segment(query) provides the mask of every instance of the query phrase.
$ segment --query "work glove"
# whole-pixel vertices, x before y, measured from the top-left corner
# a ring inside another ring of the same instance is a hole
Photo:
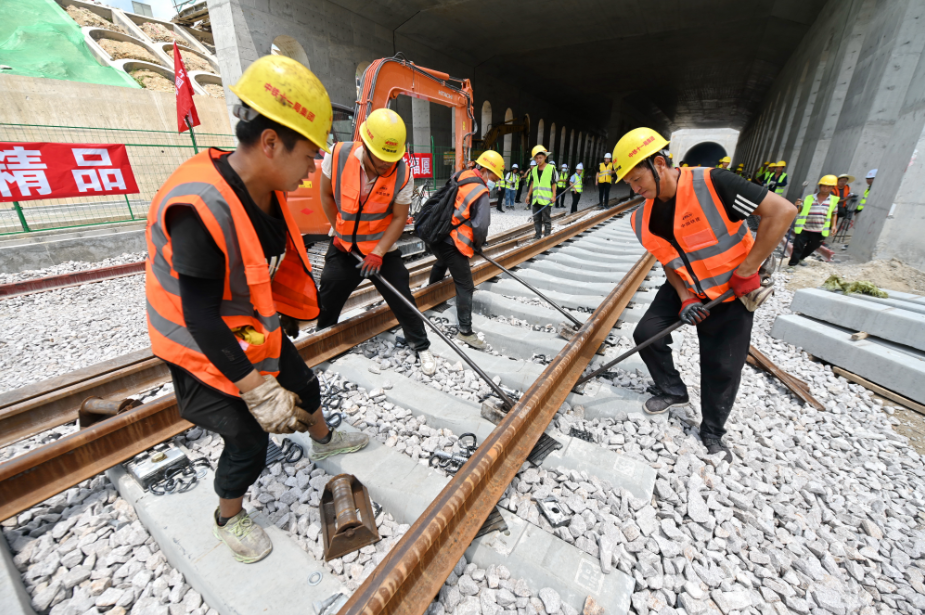
[[[272,375],[264,375],[264,382],[254,389],[241,393],[241,397],[246,404],[249,410],[264,431],[268,433],[289,434],[296,431],[303,432],[313,425],[314,421],[308,413],[297,405],[300,401],[299,397],[294,393],[283,388]]]
[[[368,278],[379,273],[382,265],[383,260],[382,257],[371,253],[365,257],[362,263],[361,263],[356,266],[360,269],[361,277]]]
[[[692,325],[697,325],[704,321],[709,316],[710,312],[706,309],[698,298],[692,298],[682,302],[682,307],[679,313],[680,318],[685,324]]]
[[[733,290],[737,298],[741,297],[757,289],[761,286],[761,278],[758,272],[752,275],[745,277],[740,276],[736,269],[731,278],[729,284]]]
[[[299,320],[280,314],[279,317],[281,327],[284,333],[289,337],[293,339],[297,338],[300,333]]]

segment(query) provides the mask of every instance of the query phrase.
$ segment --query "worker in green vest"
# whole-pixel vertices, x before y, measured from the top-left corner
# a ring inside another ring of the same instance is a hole
[[[506,175],[504,179],[505,189],[505,196],[504,205],[507,206],[514,207],[515,195],[520,187],[520,178],[519,165],[515,162],[510,170]],[[503,213],[503,209],[499,208]]]
[[[532,151],[533,160],[537,164],[531,168],[530,186],[527,196],[527,201],[532,208],[535,232],[535,241],[551,233],[551,209],[556,199],[558,175],[553,165],[547,163],[548,152],[543,145],[536,145]]]
[[[806,258],[822,245],[824,240],[836,226],[837,220],[836,210],[839,198],[833,194],[837,186],[837,177],[833,175],[826,175],[819,180],[817,192],[795,202],[800,211],[796,219],[794,230],[795,236],[791,256],[788,264],[791,268],[802,263]]]
[[[725,156],[720,159],[718,164],[716,168],[724,169],[728,170],[731,163],[731,157]]]
[[[781,160],[776,163],[770,164],[771,172],[766,175],[764,184],[768,186],[769,190],[777,194],[782,195],[787,187],[787,174],[784,170],[786,166],[785,160]]]
[[[506,191],[507,185],[506,180],[504,175],[500,175],[498,180],[495,184],[495,188],[497,188],[497,196],[496,207],[499,212],[503,214],[503,205],[506,195]]]
[[[764,185],[765,176],[768,175],[770,162],[766,160],[755,172],[751,179],[752,182],[757,184]]]
[[[613,182],[613,173],[612,156],[610,152],[604,154],[604,161],[599,164],[599,170],[595,177],[595,183],[598,187],[599,191],[599,204],[603,209],[609,201],[610,190]]]
[[[576,167],[576,171],[568,181],[573,193],[572,203],[570,213],[576,213],[578,210],[578,206],[583,190],[583,179],[582,175],[583,171],[583,164],[579,163]]]
[[[871,169],[866,176],[866,180],[867,186],[854,214],[856,219],[859,213],[863,210],[870,192],[871,187],[877,174],[877,169]]]
[[[568,185],[568,164],[562,163],[561,167],[558,174],[558,181],[556,182],[557,192],[556,207],[565,207],[566,189]]]

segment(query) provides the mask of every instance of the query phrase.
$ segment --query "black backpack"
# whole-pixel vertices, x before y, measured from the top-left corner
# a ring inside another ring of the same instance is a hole
[[[453,230],[466,221],[454,225],[452,221],[457,193],[460,186],[478,183],[485,185],[480,179],[473,177],[458,181],[459,172],[450,178],[443,186],[426,201],[421,210],[414,218],[414,234],[430,245],[437,244],[447,237]]]

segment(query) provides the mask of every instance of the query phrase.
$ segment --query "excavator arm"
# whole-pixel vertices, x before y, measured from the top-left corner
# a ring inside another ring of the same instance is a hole
[[[481,150],[489,150],[493,148],[498,140],[504,135],[518,133],[529,134],[530,130],[530,126],[529,115],[522,118],[509,120],[501,124],[492,127],[481,141],[476,140],[475,147]]]
[[[356,104],[354,140],[360,140],[359,129],[369,113],[375,109],[387,107],[389,102],[402,94],[457,109],[455,116],[455,170],[463,170],[471,149],[474,129],[473,92],[469,79],[458,79],[436,70],[420,67],[407,60],[399,54],[391,58],[384,58],[374,61],[364,72],[359,100]]]

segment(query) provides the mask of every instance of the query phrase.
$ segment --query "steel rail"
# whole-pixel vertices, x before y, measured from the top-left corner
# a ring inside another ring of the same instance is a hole
[[[27,280],[0,285],[0,299],[64,288],[144,273],[144,261],[84,270],[70,273]]]
[[[0,447],[76,420],[80,405],[87,397],[124,398],[142,393],[169,379],[169,373],[165,364],[153,355],[149,348],[115,358],[108,361],[0,394]],[[365,280],[350,297],[344,307],[344,311],[360,308],[382,300],[375,286]],[[488,254],[499,254],[516,247],[523,239],[517,237],[528,230],[533,233],[533,224],[526,224],[501,234],[498,238],[504,240],[483,249]],[[435,259],[431,257],[414,262],[409,266],[410,284],[413,288],[426,283]]]
[[[118,463],[126,460],[160,442],[189,428],[191,424],[180,418],[175,398],[172,394],[95,424],[90,427],[20,455],[0,464],[0,520],[10,517]],[[384,305],[295,342],[297,348],[308,365],[314,366],[339,355],[398,324],[390,309]],[[628,209],[629,205],[600,212],[549,236],[498,256],[498,261],[506,267],[513,267],[543,252]],[[450,277],[437,284],[430,285],[414,293],[417,305],[423,312],[442,303],[455,295],[455,287]],[[488,262],[473,267],[473,282],[479,284],[498,275],[501,271]]]
[[[347,601],[338,615],[419,615],[423,614],[528,456],[540,437],[656,261],[651,254],[646,254],[632,268],[512,409],[379,565]]]

